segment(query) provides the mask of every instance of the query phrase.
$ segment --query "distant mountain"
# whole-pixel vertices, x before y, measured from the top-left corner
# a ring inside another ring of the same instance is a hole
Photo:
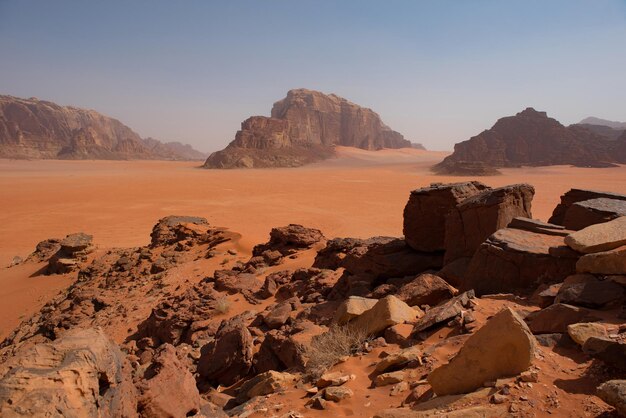
[[[601,125],[585,124],[580,123],[580,124],[569,125],[572,126],[576,126],[581,127],[590,131],[598,135],[603,136],[609,139],[614,140],[618,139],[626,129],[616,129],[605,125]]]
[[[153,138],[148,137],[143,139],[144,145],[153,152],[164,157],[169,156],[167,159],[178,160],[188,160],[203,161],[208,157],[208,153],[204,153],[195,149],[190,145],[177,142],[162,142]]]
[[[579,122],[579,124],[597,125],[606,126],[615,129],[622,130],[626,130],[626,122],[621,122],[611,121],[595,117],[588,117]]]
[[[399,133],[392,130],[382,122],[378,114],[371,110],[357,105],[333,94],[328,95],[315,91],[304,89],[297,89],[288,91],[287,97],[274,104],[271,113],[271,117],[253,116],[244,121],[234,140],[223,150],[211,154],[205,163],[204,168],[252,168],[275,167],[294,167],[331,157],[334,153],[334,145],[349,146],[370,150],[411,147],[411,143]]]
[[[626,135],[622,135],[618,140],[610,140],[579,125],[564,126],[553,118],[549,118],[545,112],[538,112],[530,107],[516,115],[499,119],[491,129],[484,131],[478,135],[455,145],[453,153],[433,168],[436,172],[451,174],[459,173],[476,163],[481,163],[492,168],[525,166],[570,165],[586,167],[608,167],[618,163],[626,163],[626,156],[623,151],[626,147]]]
[[[201,159],[202,157],[189,152],[185,146],[158,143],[155,139],[143,140],[140,136],[118,120],[103,115],[95,111],[73,107],[61,106],[54,103],[33,98],[25,99],[0,94],[0,158],[57,159],[159,159],[172,160]],[[193,154],[195,158],[188,158]]]
[[[426,150],[426,149],[423,144],[419,143],[411,142],[411,148],[421,150]]]

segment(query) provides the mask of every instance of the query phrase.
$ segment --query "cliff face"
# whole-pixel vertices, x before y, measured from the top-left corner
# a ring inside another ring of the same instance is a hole
[[[327,95],[314,91],[302,89],[288,91],[287,97],[275,103],[271,112],[271,117],[253,116],[242,123],[242,129],[237,132],[235,139],[223,150],[212,154],[205,163],[205,168],[264,167],[293,167],[330,157],[333,153],[332,147],[336,145],[349,146],[372,150],[387,148],[411,147],[411,143],[400,134],[387,127],[376,113],[369,109],[361,107],[333,94]]]
[[[536,166],[569,164],[578,166],[605,167],[618,163],[626,163],[614,153],[620,141],[612,141],[605,137],[596,134],[583,127],[575,125],[566,127],[554,119],[548,117],[546,113],[529,108],[513,116],[499,119],[493,127],[470,139],[455,145],[454,153],[433,168],[437,172],[455,174],[457,166],[466,165],[470,163],[481,163],[495,168],[502,167],[513,167],[525,165]]]
[[[145,142],[139,135],[117,120],[103,115],[92,110],[60,106],[54,103],[33,98],[25,99],[0,95],[0,158],[63,159],[187,159],[172,148],[160,143],[162,147],[158,147],[153,143]]]

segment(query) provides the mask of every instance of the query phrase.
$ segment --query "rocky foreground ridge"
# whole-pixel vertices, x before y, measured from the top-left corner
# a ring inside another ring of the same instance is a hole
[[[304,89],[295,89],[288,92],[285,98],[275,103],[271,111],[271,117],[253,116],[244,121],[234,140],[223,150],[212,154],[205,162],[204,168],[243,168],[294,167],[328,158],[334,154],[333,146],[338,145],[354,147],[369,150],[412,147],[411,142],[384,124],[376,113],[333,94],[328,95],[315,91]]]
[[[195,150],[189,146],[174,142],[165,143],[149,138],[144,140],[139,135],[117,120],[103,115],[92,110],[60,106],[54,103],[33,98],[25,99],[0,95],[0,158],[37,159],[153,159],[176,160],[200,160],[206,157],[203,153]]]
[[[90,235],[81,233],[41,242],[22,266],[30,265],[41,274],[74,274],[77,280],[0,343],[0,414],[4,417],[33,416],[172,417],[269,417],[373,416],[378,418],[587,416],[602,417],[626,415],[626,313],[626,195],[574,189],[563,195],[548,224],[532,219],[533,186],[524,183],[493,189],[479,182],[431,185],[411,192],[404,213],[404,237],[326,238],[321,231],[294,224],[272,229],[268,242],[255,246],[251,255],[239,252],[239,234],[209,224],[204,218],[185,216],[164,217],[153,228],[150,245],[134,248],[98,249]]]
[[[528,108],[514,116],[505,117],[498,120],[493,127],[468,140],[456,144],[453,153],[433,168],[436,173],[458,175],[493,175],[496,168],[527,166],[567,165],[583,167],[610,167],[616,164],[626,164],[626,133],[611,128],[577,124],[566,127],[554,119],[548,117],[546,113]]]

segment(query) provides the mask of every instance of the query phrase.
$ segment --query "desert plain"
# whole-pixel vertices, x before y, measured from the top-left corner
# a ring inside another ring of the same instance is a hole
[[[16,255],[25,259],[39,241],[80,231],[93,235],[95,244],[101,248],[142,246],[149,242],[151,229],[157,220],[168,215],[188,215],[206,217],[210,224],[227,228],[242,235],[237,248],[243,258],[249,257],[253,246],[266,241],[271,228],[294,223],[319,229],[329,238],[339,237],[402,236],[402,212],[411,190],[437,182],[446,183],[471,180],[475,178],[434,175],[429,169],[449,153],[408,149],[368,151],[338,146],[336,158],[298,168],[211,170],[199,169],[199,162],[130,161],[0,160],[0,298],[0,339],[6,337],[11,330],[72,281],[67,275],[34,275],[20,266],[10,269],[6,268]],[[533,218],[547,221],[562,194],[573,187],[621,193],[626,192],[626,166],[611,168],[582,168],[566,166],[502,168],[502,175],[476,178],[492,187],[518,183],[531,183],[537,191],[532,204]]]

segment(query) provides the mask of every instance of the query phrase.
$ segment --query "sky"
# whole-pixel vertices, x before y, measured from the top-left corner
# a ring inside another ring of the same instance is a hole
[[[205,152],[219,150],[232,140],[242,121],[252,115],[269,115],[272,105],[293,88],[307,88],[335,94],[376,111],[391,128],[432,150],[451,150],[453,145],[491,127],[498,118],[514,114],[529,106],[544,111],[566,125],[590,116],[626,122],[626,0],[431,0],[344,0],[100,1],[0,0],[0,94],[40,98],[61,104],[89,108],[119,119],[142,136],[188,143]]]

